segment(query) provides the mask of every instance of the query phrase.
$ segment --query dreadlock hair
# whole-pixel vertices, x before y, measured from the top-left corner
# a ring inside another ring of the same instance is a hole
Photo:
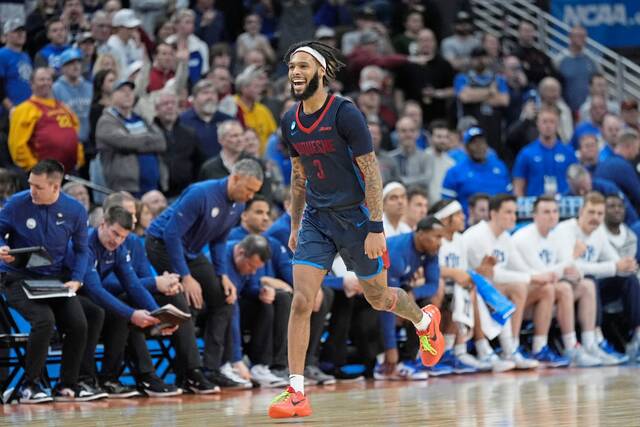
[[[323,86],[327,87],[330,81],[335,80],[338,71],[345,66],[345,63],[340,60],[340,51],[337,49],[324,43],[315,40],[313,41],[304,41],[296,43],[290,46],[284,57],[285,64],[288,64],[293,53],[300,47],[307,46],[317,51],[326,59],[326,72],[323,78]]]

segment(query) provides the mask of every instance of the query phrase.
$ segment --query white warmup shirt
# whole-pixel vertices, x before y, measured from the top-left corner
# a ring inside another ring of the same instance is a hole
[[[531,277],[530,270],[520,256],[513,243],[512,238],[508,232],[504,232],[496,237],[486,221],[481,222],[467,229],[463,235],[464,243],[466,248],[467,260],[470,268],[475,269],[480,265],[485,256],[491,256],[495,257],[497,262],[494,268],[494,276],[492,281],[497,284],[510,283],[530,283]]]
[[[520,256],[531,272],[538,273],[554,272],[560,278],[565,269],[574,264],[573,258],[564,261],[560,261],[559,253],[562,247],[568,244],[565,242],[551,240],[551,233],[545,237],[541,235],[535,223],[531,223],[517,231],[512,237],[515,246]],[[570,250],[573,251],[573,246]]]
[[[609,242],[603,224],[589,235],[584,234],[578,224],[577,219],[573,218],[562,222],[551,232],[550,239],[553,241],[562,242],[560,249],[560,260],[564,262],[572,259],[574,246],[577,240],[584,242],[587,248],[583,255],[575,261],[575,265],[583,275],[591,275],[597,278],[611,277],[616,275],[616,263],[620,258]]]

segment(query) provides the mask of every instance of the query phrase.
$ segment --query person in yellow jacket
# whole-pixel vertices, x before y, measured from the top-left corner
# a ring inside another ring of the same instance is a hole
[[[52,86],[53,82],[53,69],[46,67],[41,67],[34,71],[31,78],[32,96],[27,100],[15,107],[11,114],[8,144],[10,154],[14,163],[27,172],[41,160],[46,159],[55,159],[63,164],[66,172],[72,172],[84,164],[84,156],[83,147],[79,140],[78,133],[80,125],[77,117],[67,106],[53,98]]]
[[[277,128],[276,122],[270,110],[263,104],[259,100],[267,78],[264,71],[261,68],[250,65],[237,77],[235,82],[237,93],[235,100],[238,107],[237,118],[243,124],[245,128],[251,128],[256,132],[260,140],[260,148],[259,152],[261,156],[264,154],[269,136],[275,132]]]

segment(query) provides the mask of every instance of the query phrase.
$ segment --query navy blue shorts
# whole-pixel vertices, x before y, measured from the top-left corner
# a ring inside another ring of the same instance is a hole
[[[367,209],[363,206],[334,211],[320,210],[307,206],[302,219],[296,249],[293,260],[293,264],[303,264],[330,271],[336,254],[340,253],[348,270],[354,271],[359,278],[367,280],[374,277],[380,273],[385,265],[382,257],[371,259],[364,253],[364,242],[368,233],[367,224],[369,218]]]

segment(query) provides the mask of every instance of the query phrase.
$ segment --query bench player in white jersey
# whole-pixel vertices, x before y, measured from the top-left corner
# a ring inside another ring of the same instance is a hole
[[[477,268],[486,256],[496,257],[496,263],[491,280],[495,287],[516,305],[516,310],[501,332],[500,339],[504,357],[512,359],[518,369],[530,369],[539,366],[539,361],[527,357],[519,347],[519,334],[525,308],[534,305],[534,327],[536,336],[548,330],[554,298],[553,281],[554,273],[531,273],[515,248],[509,231],[516,226],[516,200],[514,196],[506,194],[500,194],[490,198],[490,220],[481,222],[469,228],[463,235],[466,248],[469,268]]]
[[[562,242],[560,249],[560,261],[565,262],[571,260],[573,256],[573,249],[577,241],[583,242],[586,246],[586,250],[574,263],[582,275],[590,280],[602,279],[632,273],[637,270],[637,262],[631,257],[620,257],[609,242],[602,224],[605,210],[605,200],[601,193],[595,192],[585,194],[583,205],[580,210],[578,217],[561,222],[552,232],[550,237],[553,241]],[[628,358],[615,352],[607,343],[598,327],[596,327],[595,334],[582,335],[582,345],[589,353],[598,355],[604,365],[613,365],[624,363]]]
[[[575,265],[575,260],[587,249],[580,241],[574,244],[572,257],[564,261],[560,261],[558,248],[566,246],[565,242],[552,240],[549,233],[559,223],[559,214],[557,202],[553,196],[539,196],[534,203],[533,214],[534,222],[518,230],[513,236],[514,243],[520,255],[531,271],[539,273],[550,272],[558,279],[554,282],[555,298],[557,309],[557,318],[562,334],[562,339],[565,349],[564,357],[558,356],[547,344],[548,334],[534,336],[532,352],[534,358],[549,367],[559,367],[568,366],[569,362],[581,367],[597,366],[601,364],[600,358],[590,354],[578,345],[575,329],[575,302],[578,301],[578,317],[583,337],[594,334],[596,319],[596,289],[593,281],[582,277]]]
[[[430,213],[440,220],[445,227],[439,254],[440,273],[441,279],[468,290],[467,294],[471,301],[472,309],[471,317],[473,321],[473,335],[476,339],[477,358],[467,352],[467,340],[472,337],[455,328],[458,325],[452,324],[453,328],[447,328],[444,333],[446,350],[451,341],[455,356],[462,363],[481,371],[490,370],[497,372],[502,372],[514,369],[516,364],[512,361],[499,358],[492,349],[482,332],[477,306],[477,294],[470,275],[467,271],[468,266],[464,241],[461,233],[465,227],[465,216],[461,204],[454,200],[441,200],[431,208]],[[492,263],[488,263],[478,269],[479,272],[492,271]],[[454,299],[465,294],[465,292],[454,292]],[[457,306],[455,299],[452,306]],[[447,356],[446,352],[443,359]]]

